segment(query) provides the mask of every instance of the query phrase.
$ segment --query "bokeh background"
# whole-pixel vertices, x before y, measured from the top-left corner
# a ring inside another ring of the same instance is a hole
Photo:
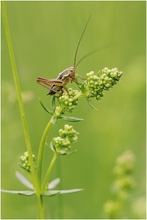
[[[5,2],[16,61],[22,92],[29,131],[34,154],[37,154],[41,135],[50,117],[42,108],[39,102],[39,97],[46,106],[51,107],[51,97],[47,96],[47,90],[35,83],[38,76],[52,79],[56,78],[59,72],[73,65],[75,50],[82,31],[90,15],[92,16],[79,49],[77,60],[94,49],[104,46],[105,49],[86,58],[77,68],[77,73],[84,77],[85,73],[92,70],[97,72],[106,66],[110,68],[116,67],[125,73],[120,82],[111,90],[105,94],[101,101],[93,101],[93,105],[99,110],[94,110],[90,107],[85,99],[81,99],[78,106],[71,116],[83,118],[82,122],[73,124],[74,128],[80,133],[78,142],[74,145],[78,150],[76,154],[59,158],[58,167],[54,167],[50,180],[58,176],[59,162],[60,167],[63,189],[84,188],[80,193],[62,196],[64,218],[104,218],[103,207],[106,201],[112,198],[111,188],[114,177],[113,170],[116,158],[126,150],[132,150],[136,157],[134,175],[136,186],[132,193],[130,204],[126,209],[127,218],[145,218],[145,216],[134,216],[132,209],[133,201],[145,201],[145,181],[146,177],[145,162],[145,44],[145,2],[127,2],[120,2]],[[26,189],[15,177],[15,170],[19,170],[18,159],[26,149],[18,107],[10,62],[3,25],[2,23],[2,151],[1,155],[2,173],[2,189]],[[2,218],[38,218],[37,206],[35,197],[23,197],[15,195],[2,194]],[[45,198],[46,218],[59,218],[58,212],[59,196]],[[48,141],[58,134],[58,129],[63,127],[65,121],[58,121],[57,125],[53,127]],[[46,149],[44,167],[44,171],[51,158],[52,152]],[[27,177],[24,170],[20,171]],[[111,45],[110,48],[104,45]],[[76,89],[77,85],[72,84]]]

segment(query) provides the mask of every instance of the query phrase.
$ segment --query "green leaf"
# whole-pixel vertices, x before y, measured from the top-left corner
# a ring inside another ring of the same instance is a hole
[[[73,117],[63,116],[59,117],[62,118],[67,121],[72,122],[78,122],[83,120],[84,119]]]
[[[68,190],[48,190],[43,193],[44,196],[51,196],[59,194],[67,194],[76,193],[81,191],[84,189],[72,189]]]
[[[50,149],[54,152],[56,152],[52,143],[51,141],[49,148],[50,146]]]
[[[21,191],[17,194],[25,196],[30,196],[35,195],[35,192],[33,191]]]
[[[2,188],[1,192],[12,194],[16,194],[20,195],[31,196],[35,194],[35,192],[33,191],[24,191],[10,190],[3,190]]]
[[[77,149],[74,150],[66,153],[68,154],[66,155],[69,155],[77,152]]]
[[[55,179],[48,184],[48,189],[54,189],[60,182],[60,178],[57,178]]]
[[[41,102],[43,101],[39,100],[41,105],[45,111],[52,115],[54,113],[52,111],[45,107],[45,105]]]
[[[16,176],[17,178],[22,184],[31,189],[34,189],[33,186],[22,174],[17,171],[16,172]]]
[[[60,193],[60,191],[58,190],[50,190],[46,191],[42,194],[45,196],[54,196]]]
[[[94,107],[88,99],[87,98],[88,103],[90,106],[91,107],[95,110],[99,110],[98,109]]]
[[[63,155],[61,156],[69,155],[76,152],[78,150],[69,151],[65,150],[61,150],[57,153],[59,154]]]
[[[72,189],[68,190],[60,190],[60,194],[67,194],[76,193],[84,190],[82,189]]]
[[[63,151],[65,150],[60,151],[60,154],[64,156],[65,155],[69,155],[77,152],[77,148],[76,150],[70,151],[65,151],[67,150]]]

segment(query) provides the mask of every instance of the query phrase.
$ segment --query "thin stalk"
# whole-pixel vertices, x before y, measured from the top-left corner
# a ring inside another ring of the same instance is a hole
[[[8,48],[13,75],[15,85],[18,101],[19,109],[22,123],[23,129],[26,145],[27,150],[28,150],[30,166],[31,166],[31,176],[32,182],[34,186],[36,193],[38,204],[39,215],[40,219],[44,219],[44,212],[43,203],[42,199],[40,195],[40,191],[39,186],[37,181],[37,177],[35,169],[32,155],[32,151],[30,139],[28,130],[27,125],[22,99],[20,85],[17,70],[14,53],[11,38],[8,22],[5,6],[4,1],[2,1],[2,13],[3,21],[6,35],[7,45],[8,43]]]
[[[57,197],[58,210],[57,211],[57,218],[60,219],[64,219],[64,202],[63,195],[61,195]],[[60,176],[60,184],[57,186],[62,189],[63,189],[62,174],[62,166],[61,159],[63,158],[59,157],[58,156],[57,165],[56,163],[57,176]]]
[[[40,195],[38,195],[37,198],[38,205],[39,213],[39,219],[45,219],[44,212],[43,199],[44,198]]]
[[[21,118],[23,129],[26,145],[28,151],[31,168],[32,171],[31,174],[33,182],[33,185],[36,185],[37,188],[37,186],[35,183],[35,170],[32,155],[32,151],[31,146],[28,129],[23,105],[22,99],[21,92],[18,75],[17,70],[14,53],[11,38],[8,22],[5,6],[4,1],[2,1],[2,14],[3,20],[6,36],[8,47],[9,54],[10,58],[10,60],[12,68],[14,81],[17,95],[19,108]]]
[[[83,92],[82,94],[81,90],[77,93],[78,94],[74,96],[73,99],[74,100],[81,98],[83,96]]]
[[[49,177],[50,174],[54,164],[57,158],[57,154],[55,152],[54,155],[52,159],[50,164],[46,173],[46,175],[43,182],[42,187],[42,191],[43,193],[46,188],[46,185],[48,181]]]
[[[45,129],[41,138],[39,149],[38,156],[38,167],[37,165],[38,170],[38,174],[39,186],[41,187],[42,170],[42,169],[43,153],[46,139],[47,139],[48,134],[51,128],[51,127],[55,122],[60,115],[64,107],[60,107],[58,110],[58,114],[55,113],[51,118],[46,127],[45,128]]]
[[[38,156],[38,167],[37,165],[38,169],[38,176],[39,184],[41,187],[41,179],[42,171],[42,167],[43,153],[46,139],[52,125],[53,125],[52,121],[54,117],[52,117],[51,120],[50,120],[45,128],[45,129],[41,138],[39,149]]]

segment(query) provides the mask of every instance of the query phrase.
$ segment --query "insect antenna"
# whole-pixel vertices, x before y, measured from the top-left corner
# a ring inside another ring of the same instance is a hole
[[[100,52],[105,49],[109,49],[108,48],[113,46],[114,44],[111,43],[110,45],[110,43],[102,46],[101,46],[94,50],[88,53],[81,58],[78,62],[75,67],[77,67],[81,62],[82,61],[89,56],[95,53]]]
[[[82,39],[86,30],[86,29],[91,17],[91,15],[90,15],[86,24],[83,30],[80,38],[75,52],[74,61],[74,67],[78,66],[76,64],[76,60],[79,47]],[[80,60],[80,62],[81,62],[81,61]],[[79,65],[79,62],[78,63]]]

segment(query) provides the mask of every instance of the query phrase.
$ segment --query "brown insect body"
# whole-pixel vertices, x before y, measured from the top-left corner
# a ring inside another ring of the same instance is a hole
[[[71,82],[74,81],[75,77],[75,68],[73,67],[69,67],[71,68],[68,68],[62,72],[61,72],[57,78],[57,80],[61,80],[62,82],[61,84],[66,91],[67,91],[66,85],[70,80]],[[49,95],[53,95],[57,92],[60,92],[61,88],[62,90],[61,86],[53,85],[52,85],[48,94]]]
[[[76,82],[75,79],[75,68],[73,67],[69,67],[59,74],[59,76],[55,79],[49,79],[38,77],[37,82],[38,83],[41,85],[42,85],[46,88],[50,90],[49,91],[48,95],[53,95],[57,93],[61,94],[61,91],[63,87],[68,93],[67,87],[66,89],[66,85],[69,81],[73,82],[72,81]]]

